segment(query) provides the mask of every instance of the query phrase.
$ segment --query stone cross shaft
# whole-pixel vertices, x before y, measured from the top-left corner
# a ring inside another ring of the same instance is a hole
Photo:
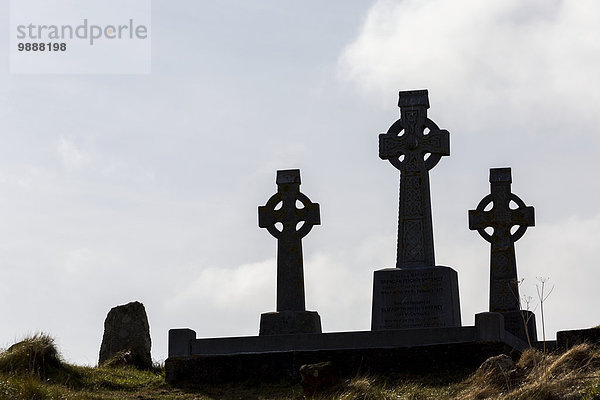
[[[320,209],[318,203],[312,203],[307,196],[300,192],[300,173],[298,169],[277,171],[277,181],[278,191],[267,201],[266,206],[258,206],[259,227],[265,228],[278,240],[277,261],[277,311],[305,311],[305,299],[303,269],[302,238],[308,234],[314,225],[320,225]],[[297,207],[299,202],[302,207]]]
[[[520,198],[511,192],[511,185],[512,181],[510,168],[490,169],[491,194],[484,197],[475,209],[469,211],[469,229],[476,230],[487,241],[491,243],[490,275],[490,312],[504,312],[520,310],[520,303],[514,243],[522,237],[528,226],[535,226],[534,215],[534,208],[526,205]],[[489,233],[484,230],[491,227],[494,233]],[[494,205],[491,209],[485,210],[490,204]],[[511,208],[511,202],[517,208]],[[511,228],[518,226],[516,230]]]
[[[391,125],[387,132],[379,135],[379,158],[387,160],[400,171],[399,217],[396,268],[409,268],[427,266],[435,266],[433,232],[431,210],[429,172],[439,161],[441,157],[450,155],[449,132],[441,129],[426,116],[429,103],[427,90],[400,91],[398,104],[400,108],[401,118]]]

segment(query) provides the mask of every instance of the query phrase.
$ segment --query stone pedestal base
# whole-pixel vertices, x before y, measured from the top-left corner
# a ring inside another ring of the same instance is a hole
[[[406,268],[391,268],[374,271],[372,321],[371,330],[379,330],[406,329],[432,327],[461,327],[461,321],[457,273],[452,268],[440,266],[432,267]]]
[[[314,333],[321,333],[321,323],[319,314],[314,311],[281,311],[279,312],[271,312],[261,314],[259,335],[272,335],[291,334]]]
[[[504,317],[505,330],[511,333],[522,340],[528,343],[533,343],[537,341],[537,335],[535,318],[535,314],[530,311],[522,310],[520,311],[500,312]]]

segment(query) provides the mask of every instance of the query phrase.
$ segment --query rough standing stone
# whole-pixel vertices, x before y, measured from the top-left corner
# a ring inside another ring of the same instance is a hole
[[[469,210],[469,229],[475,230],[487,241],[491,244],[489,308],[489,312],[501,312],[504,316],[506,330],[524,340],[533,342],[537,340],[535,317],[532,312],[520,309],[520,301],[514,243],[522,237],[527,229],[535,225],[534,208],[526,205],[520,198],[511,192],[512,177],[510,168],[491,168],[490,173],[490,179],[491,193],[485,196],[474,210]],[[486,233],[485,228],[493,228],[493,233]],[[517,207],[511,208],[511,203]],[[491,204],[492,208],[485,210]],[[514,232],[512,227],[518,227]]]
[[[305,302],[303,267],[302,238],[308,234],[314,225],[320,225],[320,211],[318,203],[312,203],[308,197],[300,192],[300,170],[277,170],[277,193],[272,196],[265,205],[258,208],[259,222],[259,227],[265,228],[278,240],[277,261],[277,313],[262,313],[259,334],[263,335],[305,333],[321,333],[321,327],[319,313],[306,311]],[[297,202],[302,204],[301,208],[297,207]]]
[[[322,363],[310,364],[305,364],[300,367],[301,383],[305,395],[311,396],[316,393],[335,386],[339,381],[339,375],[332,362],[320,362]]]
[[[511,357],[505,354],[501,354],[493,357],[488,358],[480,367],[481,370],[485,372],[495,372],[505,374],[512,370],[516,368],[515,364]]]
[[[146,312],[143,304],[139,302],[132,302],[125,305],[118,306],[111,309],[106,318],[104,325],[104,333],[99,356],[99,364],[102,364],[114,357],[120,357],[128,352],[127,362],[136,367],[142,369],[148,369],[152,367],[151,351],[151,341],[148,321]]]
[[[372,319],[371,330],[403,329],[427,327],[452,327],[461,325],[457,274],[452,268],[435,265],[429,177],[429,172],[443,157],[450,154],[449,132],[441,129],[426,116],[429,103],[427,90],[400,91],[398,105],[401,110],[401,118],[391,125],[386,134],[379,135],[379,158],[388,161],[400,171],[400,190],[396,268],[377,270],[374,275]]]

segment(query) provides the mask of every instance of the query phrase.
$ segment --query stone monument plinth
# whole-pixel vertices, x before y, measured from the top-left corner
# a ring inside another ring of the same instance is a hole
[[[460,308],[457,273],[451,267],[435,266],[433,232],[429,180],[429,172],[443,156],[449,155],[449,132],[441,129],[426,116],[429,103],[427,90],[399,92],[399,105],[402,117],[394,123],[385,134],[379,135],[379,155],[381,159],[387,160],[400,171],[400,193],[396,268],[390,268],[374,271],[372,321],[371,330],[404,329],[430,327],[454,327],[461,326]]]
[[[452,268],[441,266],[404,269],[398,268],[391,268],[379,270],[374,272],[372,329],[399,329],[433,327],[451,327],[460,326],[459,295],[457,273]]]

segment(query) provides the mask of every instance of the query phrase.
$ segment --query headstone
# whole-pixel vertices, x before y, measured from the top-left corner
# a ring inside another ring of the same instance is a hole
[[[391,125],[386,134],[379,135],[379,155],[382,160],[387,160],[400,171],[400,193],[396,267],[375,271],[372,318],[372,330],[401,329],[431,327],[452,327],[461,325],[457,274],[451,267],[435,266],[429,178],[429,171],[440,161],[441,157],[449,155],[449,132],[438,127],[427,115],[429,103],[427,90],[399,92],[399,103],[401,118]]]
[[[511,192],[512,177],[510,168],[491,168],[490,173],[490,179],[491,193],[485,196],[474,210],[469,210],[469,229],[475,230],[487,241],[491,244],[490,275],[489,312],[501,312],[504,317],[506,330],[526,341],[535,341],[537,337],[534,314],[526,310],[521,311],[514,243],[523,236],[528,227],[535,225],[534,214],[534,208],[526,205],[520,198]],[[488,233],[485,228],[492,228],[494,233]]]
[[[114,357],[122,358],[125,353],[127,355],[126,359],[134,366],[141,369],[149,369],[153,366],[150,352],[151,348],[151,341],[148,321],[145,309],[143,304],[139,302],[132,302],[125,305],[118,306],[111,309],[106,318],[104,325],[104,332],[99,357],[99,364],[103,364],[109,361]]]
[[[317,312],[305,310],[305,298],[303,268],[302,238],[308,234],[314,225],[320,225],[320,211],[318,203],[312,203],[307,196],[300,192],[300,173],[298,169],[277,171],[276,181],[278,188],[277,193],[272,196],[265,205],[258,207],[259,227],[267,229],[278,241],[277,252],[277,305],[276,312],[265,313],[261,315],[259,335],[266,335],[304,333],[321,333],[321,328],[320,318]]]

